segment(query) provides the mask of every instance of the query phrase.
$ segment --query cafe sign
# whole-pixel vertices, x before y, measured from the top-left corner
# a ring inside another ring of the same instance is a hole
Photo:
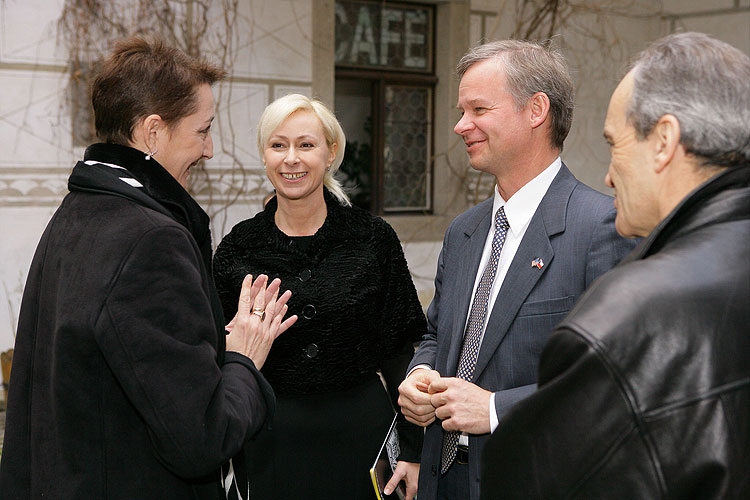
[[[432,63],[433,10],[430,6],[348,1],[337,1],[335,6],[336,24],[336,65],[342,67],[382,69],[408,71],[430,72]]]

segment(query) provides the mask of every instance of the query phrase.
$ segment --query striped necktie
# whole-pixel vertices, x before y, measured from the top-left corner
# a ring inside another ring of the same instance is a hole
[[[464,380],[471,381],[475,370],[484,327],[490,293],[493,284],[501,250],[505,241],[509,224],[504,211],[504,207],[500,207],[495,215],[495,233],[493,238],[490,258],[486,265],[476,290],[470,312],[458,365],[456,377]],[[460,433],[456,431],[448,431],[444,433],[441,466],[441,473],[445,474],[455,459]]]

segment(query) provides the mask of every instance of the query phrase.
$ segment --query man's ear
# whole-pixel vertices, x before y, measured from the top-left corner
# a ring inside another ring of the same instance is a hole
[[[675,116],[670,114],[666,114],[659,119],[651,133],[651,139],[653,140],[654,154],[654,167],[656,172],[659,173],[668,165],[672,162],[679,149],[683,147],[680,143],[680,137],[681,135],[679,122]]]
[[[530,124],[533,129],[541,125],[546,121],[550,108],[550,102],[548,96],[542,92],[537,92],[529,99],[528,104],[530,112]]]

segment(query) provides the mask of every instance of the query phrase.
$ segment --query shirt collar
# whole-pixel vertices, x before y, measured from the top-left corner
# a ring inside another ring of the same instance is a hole
[[[493,222],[494,215],[500,207],[505,207],[505,212],[512,234],[517,235],[524,231],[543,198],[561,167],[561,160],[559,155],[549,166],[515,193],[506,201],[501,197],[496,185],[493,203]]]

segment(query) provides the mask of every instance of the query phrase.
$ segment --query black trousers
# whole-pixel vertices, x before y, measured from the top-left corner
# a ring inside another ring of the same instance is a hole
[[[438,479],[437,500],[470,500],[469,481],[469,465],[454,462],[445,474]]]

